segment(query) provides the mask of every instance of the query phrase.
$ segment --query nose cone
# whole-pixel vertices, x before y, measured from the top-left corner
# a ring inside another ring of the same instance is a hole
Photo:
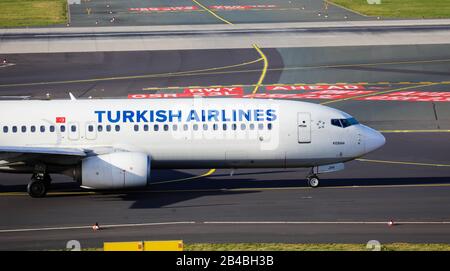
[[[384,136],[379,132],[368,127],[366,128],[364,133],[365,141],[366,153],[372,152],[373,151],[381,147],[385,144],[386,140]]]

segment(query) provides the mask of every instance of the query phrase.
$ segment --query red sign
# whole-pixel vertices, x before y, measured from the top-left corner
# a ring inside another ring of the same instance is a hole
[[[64,117],[56,117],[56,123],[66,123],[66,118]]]
[[[164,11],[185,11],[198,10],[198,7],[196,6],[177,6],[173,7],[155,7],[137,8],[129,8],[129,11],[134,12],[159,12]]]
[[[315,90],[365,90],[364,86],[360,85],[282,85],[280,86],[268,86],[267,85],[266,90],[271,91],[289,91],[308,90],[308,91]]]

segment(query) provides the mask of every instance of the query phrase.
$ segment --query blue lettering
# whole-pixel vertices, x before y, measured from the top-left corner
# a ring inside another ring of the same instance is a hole
[[[128,121],[132,123],[135,121],[133,119],[135,114],[133,111],[123,111],[123,122],[126,123]]]
[[[169,122],[173,122],[173,118],[177,118],[179,123],[180,121],[181,123],[182,114],[180,110],[177,111],[177,114],[174,114],[172,110],[167,111],[169,112]]]
[[[146,115],[148,111],[146,110],[142,111],[138,110],[136,113],[136,122],[148,122],[148,120],[145,115]]]
[[[166,112],[165,110],[157,110],[156,113],[156,121],[159,122],[163,122],[167,121],[167,117]]]
[[[219,120],[219,111],[217,110],[208,110],[208,121],[212,121],[210,120],[214,119],[214,121],[218,122]]]
[[[267,121],[275,121],[277,119],[276,110],[272,109],[268,109],[266,112],[267,118],[266,116]]]
[[[259,109],[255,109],[257,110],[254,110],[255,121],[263,121],[263,110]]]
[[[226,118],[226,110],[221,110],[222,112],[222,121],[227,122],[225,121],[230,121],[230,119],[228,118]]]
[[[249,110],[245,111],[240,109],[239,112],[239,121],[243,121],[245,119],[247,121],[251,121],[251,111]]]
[[[149,111],[150,119],[149,121],[153,123],[154,121],[154,115],[155,115],[153,110],[151,110]]]
[[[97,114],[98,123],[102,123],[103,121],[103,114],[107,113],[105,112],[107,111],[94,111],[95,114]]]
[[[112,111],[107,111],[107,115],[108,121],[112,123],[116,123],[120,121],[120,115],[121,117],[120,111],[116,111],[116,115],[114,119],[112,116]]]
[[[197,121],[198,123],[199,119],[197,112],[195,110],[191,110],[188,116],[187,120],[188,122],[191,121]]]

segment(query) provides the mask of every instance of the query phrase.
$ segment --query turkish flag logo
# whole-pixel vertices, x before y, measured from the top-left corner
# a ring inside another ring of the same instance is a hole
[[[66,123],[66,118],[64,117],[56,117],[56,123]]]

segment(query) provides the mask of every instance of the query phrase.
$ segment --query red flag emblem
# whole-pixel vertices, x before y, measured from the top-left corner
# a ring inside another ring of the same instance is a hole
[[[56,117],[56,123],[66,123],[66,118],[64,117]]]

